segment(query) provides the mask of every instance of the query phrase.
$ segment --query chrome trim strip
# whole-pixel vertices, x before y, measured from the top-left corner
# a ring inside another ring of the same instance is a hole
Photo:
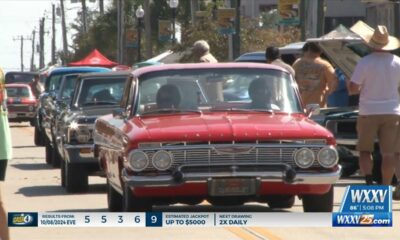
[[[211,174],[209,173],[195,173],[183,174],[182,182],[176,182],[171,175],[155,176],[128,176],[126,170],[123,168],[122,175],[122,179],[125,184],[134,187],[154,187],[158,186],[160,187],[177,186],[185,183],[200,182],[206,183],[210,178],[219,177],[254,177],[260,179],[261,182],[284,182],[283,172],[279,171],[261,172],[224,172]],[[338,169],[334,172],[326,173],[297,173],[292,184],[333,184],[338,181],[341,175],[342,166],[338,165]]]

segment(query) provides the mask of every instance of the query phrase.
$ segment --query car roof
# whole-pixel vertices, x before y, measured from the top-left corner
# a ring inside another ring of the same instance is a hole
[[[30,88],[30,85],[29,84],[17,83],[11,83],[9,84],[5,84],[6,88],[9,87],[26,87]]]
[[[6,75],[9,74],[19,74],[34,75],[39,75],[39,73],[37,72],[28,72],[14,71],[10,71],[6,73]]]
[[[265,51],[256,51],[254,52],[244,53],[236,59],[235,58],[235,62],[257,62],[264,63],[266,62]],[[280,52],[281,55],[294,54],[301,54],[303,46],[304,46],[305,42],[294,42],[279,48]]]
[[[108,68],[98,67],[58,67],[53,69],[52,69],[48,76],[56,75],[60,74],[71,73],[75,73],[92,72],[105,72],[112,71],[112,70]]]
[[[114,71],[110,72],[96,72],[84,73],[80,75],[80,78],[95,77],[106,77],[106,76],[110,77],[127,76],[131,74],[131,71]]]
[[[286,70],[280,67],[273,65],[264,63],[242,62],[228,62],[226,63],[189,63],[171,64],[167,64],[151,66],[144,67],[133,70],[132,74],[135,76],[139,76],[147,73],[159,71],[177,70],[198,69],[224,69],[229,68],[227,69],[241,68],[258,69],[286,71]]]

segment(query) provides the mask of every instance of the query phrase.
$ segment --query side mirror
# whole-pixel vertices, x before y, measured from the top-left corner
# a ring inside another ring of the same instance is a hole
[[[320,113],[320,108],[319,104],[307,104],[306,107],[306,113],[308,117],[311,117],[313,115],[319,115]]]
[[[114,118],[122,119],[126,119],[127,117],[126,113],[123,108],[116,108],[118,109],[114,109],[112,113]]]

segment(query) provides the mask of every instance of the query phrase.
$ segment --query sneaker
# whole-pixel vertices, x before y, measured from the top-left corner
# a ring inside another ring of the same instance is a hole
[[[393,200],[395,200],[399,201],[400,199],[400,184],[397,184],[394,191],[393,192]]]

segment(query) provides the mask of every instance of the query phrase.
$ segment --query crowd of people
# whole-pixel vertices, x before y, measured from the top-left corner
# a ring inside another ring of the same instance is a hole
[[[360,155],[359,164],[361,172],[365,177],[366,185],[373,185],[372,169],[373,165],[372,154],[374,150],[375,139],[378,139],[382,160],[381,170],[382,174],[382,184],[391,185],[394,174],[400,179],[400,99],[399,95],[400,83],[400,58],[390,52],[391,51],[400,48],[400,43],[397,38],[390,36],[385,26],[378,26],[372,31],[369,27],[361,27],[353,29],[364,41],[371,50],[370,54],[359,60],[351,79],[347,79],[339,68],[334,68],[331,63],[321,57],[322,51],[317,43],[309,42],[304,43],[302,56],[291,66],[281,60],[279,48],[270,45],[265,49],[266,62],[281,67],[291,74],[297,82],[302,100],[304,104],[318,103],[322,108],[333,106],[337,107],[350,106],[352,95],[359,95],[359,102],[355,103],[359,106],[359,115],[357,121],[357,130],[358,140],[357,149]],[[201,62],[218,62],[210,53],[210,48],[206,41],[200,40],[195,43],[193,52]],[[400,180],[394,189],[393,200],[400,200]]]

